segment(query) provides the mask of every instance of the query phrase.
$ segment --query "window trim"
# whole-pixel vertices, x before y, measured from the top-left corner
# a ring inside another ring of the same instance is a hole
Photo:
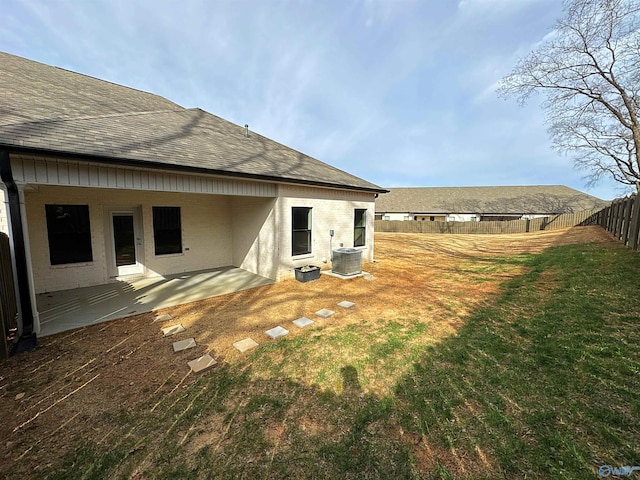
[[[297,258],[312,255],[313,247],[313,236],[312,232],[313,228],[313,218],[312,207],[291,207],[291,256]],[[302,232],[308,232],[308,243],[306,251],[297,253],[295,251],[295,233],[299,233]],[[294,221],[295,215],[294,210],[306,210],[307,216],[307,229],[302,229],[300,228],[296,229]]]

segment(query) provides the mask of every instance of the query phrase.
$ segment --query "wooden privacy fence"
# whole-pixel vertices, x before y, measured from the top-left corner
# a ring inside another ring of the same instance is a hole
[[[17,307],[12,264],[9,237],[0,231],[0,324],[2,327],[0,342],[0,359],[7,358],[8,352],[7,339],[10,335],[17,327]]]
[[[640,200],[635,193],[629,197],[613,200],[610,205],[596,214],[595,218],[595,222],[614,235],[613,236],[634,250],[640,250]]]
[[[586,225],[596,223],[596,216],[601,210],[590,210],[574,213],[555,215],[527,220],[476,222],[411,221],[397,221],[375,220],[375,232],[420,233],[480,234],[498,234],[523,233],[544,230],[550,230],[570,227],[580,225]]]

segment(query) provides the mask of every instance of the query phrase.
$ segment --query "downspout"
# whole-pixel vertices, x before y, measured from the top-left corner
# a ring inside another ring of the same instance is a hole
[[[18,291],[18,300],[20,305],[22,330],[18,343],[14,349],[13,354],[32,350],[37,347],[37,340],[34,331],[34,319],[30,291],[24,233],[20,202],[20,194],[12,174],[9,152],[5,150],[0,150],[0,177],[6,187],[8,197],[9,211],[14,253]]]

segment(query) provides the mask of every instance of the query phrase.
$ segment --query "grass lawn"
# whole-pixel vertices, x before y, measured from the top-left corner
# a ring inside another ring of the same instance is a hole
[[[297,478],[437,479],[598,478],[599,466],[640,466],[640,255],[607,240],[605,234],[591,228],[528,236],[376,235],[376,251],[381,263],[368,265],[376,280],[343,286],[324,279],[308,284],[291,283],[261,290],[275,296],[278,288],[289,288],[285,303],[305,302],[306,309],[317,309],[310,294],[357,301],[354,310],[276,341],[264,342],[250,355],[225,354],[217,367],[200,375],[188,375],[184,366],[162,364],[162,375],[149,382],[154,366],[135,363],[147,348],[158,357],[162,341],[147,317],[113,322],[137,338],[136,346],[119,351],[74,342],[77,335],[58,336],[35,353],[11,359],[0,366],[1,423],[0,466],[8,478]],[[206,311],[231,322],[245,297],[230,297],[213,302]],[[191,326],[199,343],[206,344],[208,329]],[[109,334],[108,326],[89,330],[92,336]],[[578,243],[588,231],[597,242]],[[201,307],[185,306],[184,315]]]

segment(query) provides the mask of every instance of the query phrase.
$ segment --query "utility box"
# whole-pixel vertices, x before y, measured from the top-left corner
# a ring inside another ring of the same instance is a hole
[[[340,248],[333,251],[332,268],[332,272],[341,275],[354,275],[362,273],[362,251],[354,248]]]

